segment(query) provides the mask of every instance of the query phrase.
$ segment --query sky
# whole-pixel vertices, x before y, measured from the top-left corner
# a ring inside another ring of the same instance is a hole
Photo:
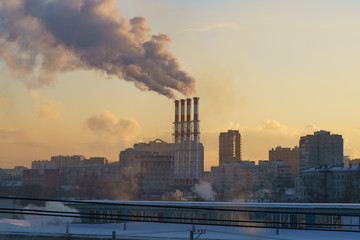
[[[71,47],[58,49],[50,56],[66,56],[52,59],[57,71],[47,72],[39,82],[31,82],[26,78],[30,67],[36,72],[38,58],[34,58],[35,65],[10,62],[3,44],[0,51],[0,168],[11,168],[19,165],[30,166],[33,160],[49,160],[52,155],[68,155],[103,156],[112,161],[118,161],[118,152],[138,142],[146,142],[159,138],[171,143],[174,117],[174,99],[196,96],[200,98],[199,111],[201,138],[205,148],[205,169],[218,165],[218,137],[220,132],[238,128],[242,136],[242,159],[255,161],[268,159],[268,150],[277,146],[292,147],[298,145],[300,137],[318,130],[326,130],[344,137],[344,153],[352,158],[360,157],[360,113],[357,109],[360,71],[358,64],[360,53],[360,3],[356,1],[300,1],[200,0],[196,1],[154,0],[121,0],[114,3],[121,17],[127,19],[142,17],[139,29],[146,24],[145,34],[131,39],[135,42],[155,35],[152,41],[175,65],[181,79],[169,86],[162,88],[152,81],[147,82],[135,77],[129,69],[121,69],[114,73],[112,64],[106,73],[93,61],[98,55],[88,56],[86,51],[72,43]],[[18,56],[25,56],[39,45],[33,42],[15,51]],[[28,34],[39,26],[32,22],[22,34]],[[138,64],[145,70],[150,71],[146,64],[140,59]],[[161,41],[161,34],[165,34],[169,37]],[[71,58],[74,53],[81,61]],[[125,28],[131,23],[123,20]],[[108,13],[108,8],[98,10]],[[11,25],[3,22],[0,27]],[[4,36],[0,35],[0,47]],[[186,85],[181,85],[181,81],[188,81]]]

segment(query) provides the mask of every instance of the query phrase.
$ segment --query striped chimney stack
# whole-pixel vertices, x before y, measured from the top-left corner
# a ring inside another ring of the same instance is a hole
[[[175,116],[174,129],[175,145],[178,145],[179,143],[179,100],[175,100]],[[174,177],[177,178],[179,177],[179,152],[175,152],[174,157]]]
[[[198,148],[199,138],[199,127],[198,110],[199,98],[193,98],[194,105],[193,120],[191,120],[192,110],[191,112],[192,98],[177,100],[175,102],[175,111],[174,134],[175,138],[174,149],[174,184],[187,185],[195,184],[199,182],[199,179],[202,179],[202,174],[200,170],[202,168],[199,164],[198,158],[199,158]],[[180,122],[179,119],[179,102],[180,104]],[[185,117],[185,110],[186,112],[186,120]],[[185,107],[185,101],[186,103],[186,110]]]

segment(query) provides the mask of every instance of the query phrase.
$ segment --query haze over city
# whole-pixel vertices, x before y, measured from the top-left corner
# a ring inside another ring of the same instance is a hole
[[[126,0],[121,1],[105,1],[91,16],[104,16],[108,18],[121,14],[125,28],[133,24],[138,26],[137,44],[149,42],[161,48],[153,48],[167,54],[176,71],[177,81],[159,86],[158,78],[143,80],[128,69],[117,69],[107,66],[98,66],[83,55],[82,48],[77,42],[66,42],[67,38],[62,38],[65,47],[48,52],[40,48],[41,44],[30,45],[37,36],[22,39],[27,51],[21,52],[22,48],[11,49],[12,40],[0,42],[0,163],[1,167],[29,166],[31,161],[47,159],[51,156],[61,154],[67,155],[78,154],[107,157],[111,161],[117,161],[119,152],[137,142],[146,142],[159,138],[172,142],[174,114],[173,99],[196,96],[200,97],[200,129],[205,151],[205,169],[218,164],[218,132],[238,128],[242,135],[242,158],[255,161],[268,158],[268,150],[279,145],[291,147],[299,144],[299,137],[324,129],[344,136],[344,154],[354,158],[359,157],[360,135],[359,114],[356,109],[360,70],[357,65],[360,47],[358,27],[360,4],[353,1],[299,1],[295,2],[275,1],[268,2],[248,1],[204,1]],[[43,33],[35,21],[45,21],[34,8],[29,10],[34,18],[23,18],[12,28],[20,31],[2,31],[1,38],[7,35],[25,37],[20,25],[32,26],[33,33]],[[52,65],[42,68],[38,53],[54,57]],[[148,65],[138,56],[131,59],[144,69],[149,70]],[[15,53],[29,60],[27,65],[17,65]],[[10,13],[18,1],[12,3],[1,1]],[[63,58],[56,58],[61,51],[65,51]],[[156,76],[163,76],[161,66]],[[42,43],[48,44],[45,36]],[[30,72],[32,77],[23,77]],[[37,68],[29,70],[32,65]]]

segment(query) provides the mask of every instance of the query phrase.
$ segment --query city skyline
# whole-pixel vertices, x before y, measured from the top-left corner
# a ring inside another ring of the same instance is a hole
[[[360,46],[359,35],[355,30],[360,20],[358,13],[360,4],[351,1],[331,2],[324,1],[316,2],[307,1],[288,3],[277,1],[270,3],[247,1],[189,1],[133,0],[116,2],[116,7],[121,10],[121,15],[130,19],[137,16],[145,17],[152,34],[164,33],[170,37],[169,50],[178,60],[182,69],[196,80],[196,93],[187,96],[200,96],[201,140],[204,144],[206,169],[218,164],[218,134],[229,129],[238,129],[242,137],[242,160],[256,160],[267,159],[268,150],[277,146],[292,147],[299,144],[300,137],[322,129],[344,136],[344,154],[356,158],[360,156],[360,114],[355,110],[359,72],[356,62]],[[105,75],[101,72],[80,70],[57,74],[50,85],[38,88],[30,87],[19,80],[2,58],[0,65],[0,167],[12,167],[16,165],[30,166],[31,161],[46,159],[53,155],[72,155],[103,156],[115,162],[120,151],[140,141],[145,142],[160,138],[172,143],[173,101],[153,91],[141,91],[133,83]],[[175,93],[178,100],[184,96],[180,93]]]

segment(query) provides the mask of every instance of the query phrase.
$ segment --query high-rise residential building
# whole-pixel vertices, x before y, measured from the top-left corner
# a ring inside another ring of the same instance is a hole
[[[230,163],[241,162],[241,136],[238,130],[228,130],[228,132],[221,132],[219,136],[219,164],[221,165],[224,163]]]
[[[309,135],[301,137],[299,144],[299,164],[300,170],[307,169],[307,168],[316,167],[324,165],[339,165],[343,164],[343,139],[341,135],[334,134],[330,134],[330,132],[321,130],[322,131],[315,132],[314,135]]]
[[[299,175],[299,149],[296,145],[294,148],[284,148],[280,146],[279,146],[274,149],[269,150],[269,161],[271,162],[281,160],[283,164],[292,166],[291,167],[291,172],[293,177],[298,177]]]

